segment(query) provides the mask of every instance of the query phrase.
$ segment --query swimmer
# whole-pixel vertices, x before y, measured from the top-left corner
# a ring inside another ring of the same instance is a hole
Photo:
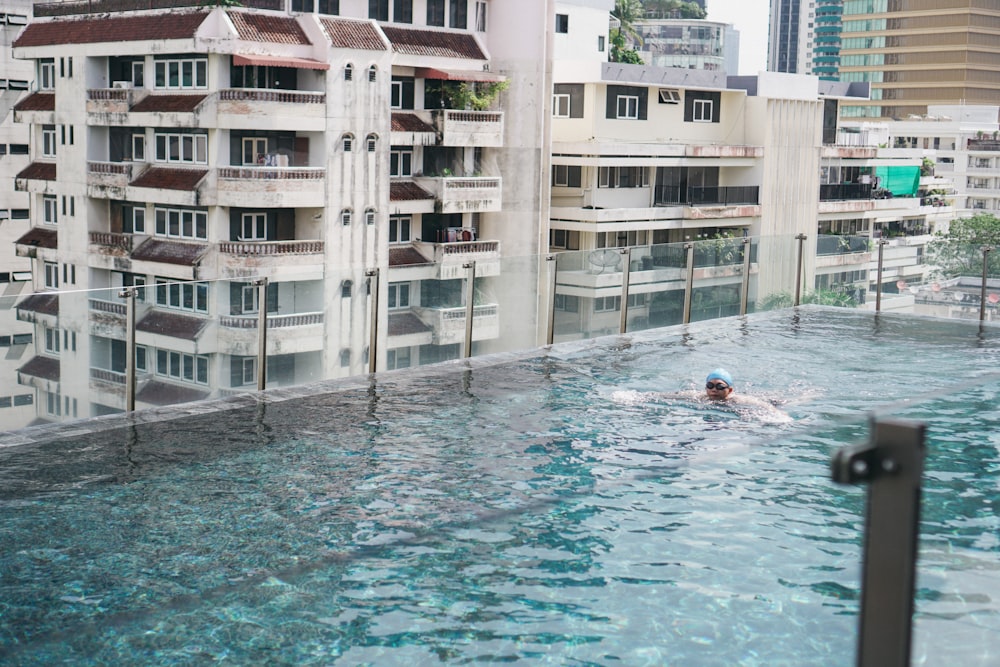
[[[728,404],[760,408],[787,416],[770,403],[764,400],[750,396],[736,394],[732,377],[729,372],[721,368],[717,368],[708,374],[706,381],[706,387],[705,391],[707,399],[711,401],[724,402]]]

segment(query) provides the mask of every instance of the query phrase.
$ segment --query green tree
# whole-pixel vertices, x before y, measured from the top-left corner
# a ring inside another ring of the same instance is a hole
[[[981,275],[983,270],[983,246],[990,246],[996,249],[988,254],[988,275],[993,276],[1000,275],[1000,219],[989,213],[980,213],[968,218],[962,218],[951,221],[947,233],[938,232],[926,248],[927,262],[934,267],[934,275],[938,277],[975,276]]]
[[[618,27],[613,31],[610,37],[611,46],[610,55],[610,61],[615,62],[638,64],[642,64],[642,58],[632,44],[641,44],[642,40],[634,25],[635,21],[644,15],[642,3],[638,0],[615,0],[615,6],[610,14],[619,21]]]
[[[805,291],[801,296],[800,303],[805,304],[810,304],[853,308],[859,306],[851,293],[832,290]],[[794,302],[792,294],[787,292],[778,292],[770,295],[757,303],[756,311],[764,311],[792,307]]]

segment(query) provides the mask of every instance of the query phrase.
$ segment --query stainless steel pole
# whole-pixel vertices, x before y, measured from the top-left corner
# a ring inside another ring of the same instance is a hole
[[[556,291],[558,268],[558,263],[556,255],[548,255],[545,260],[551,264],[549,292],[550,296],[549,303],[548,320],[546,341],[547,345],[552,345],[554,340]]]
[[[474,318],[474,295],[476,268],[476,261],[470,261],[463,264],[463,268],[469,269],[469,274],[467,280],[466,302],[465,345],[464,355],[467,359],[472,356],[472,341]]]
[[[687,325],[690,321],[694,274],[694,243],[685,243],[683,246],[687,254],[687,273],[683,309],[682,323]]]
[[[369,343],[369,373],[375,373],[377,369],[378,335],[379,295],[379,269],[372,269],[365,272],[365,276],[369,278],[369,288],[371,296],[370,330]]]
[[[988,259],[988,254],[995,248],[992,246],[986,245],[981,248],[983,256],[982,267],[981,300],[980,298],[980,321],[985,320],[987,293]]]
[[[879,239],[878,244],[877,276],[876,299],[876,304],[875,311],[880,313],[881,305],[882,286],[883,270],[883,260],[884,246],[889,242],[885,239]]]
[[[135,411],[136,389],[136,351],[135,336],[136,314],[136,297],[137,291],[135,287],[130,287],[119,290],[119,297],[126,299],[126,356],[125,379],[125,412],[130,413]]]
[[[743,245],[744,256],[743,261],[743,272],[741,288],[740,315],[746,315],[748,307],[748,301],[750,274],[751,258],[751,252],[752,246],[750,238],[743,238]]]
[[[807,238],[805,234],[800,234],[795,237],[799,242],[797,265],[795,295],[794,306],[800,306],[803,268],[804,242]]]
[[[623,268],[623,273],[621,297],[620,320],[620,334],[625,334],[627,330],[627,318],[628,300],[630,276],[630,264],[631,248],[626,247],[620,250],[622,256]]]
[[[266,368],[267,358],[266,354],[267,346],[267,288],[268,282],[267,278],[262,278],[254,281],[258,291],[257,295],[258,303],[258,321],[257,325],[258,331],[257,368],[257,387],[258,391],[263,391],[266,387]]]

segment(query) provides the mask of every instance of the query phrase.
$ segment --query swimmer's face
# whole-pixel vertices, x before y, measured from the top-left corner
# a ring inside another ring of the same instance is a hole
[[[723,381],[718,379],[708,380],[706,384],[706,393],[708,398],[712,400],[725,400],[732,393],[733,388]]]

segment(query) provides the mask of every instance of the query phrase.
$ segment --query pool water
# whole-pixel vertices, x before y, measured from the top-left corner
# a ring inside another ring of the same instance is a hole
[[[1000,330],[958,322],[806,308],[553,347],[549,350],[390,373],[363,382],[323,383],[312,395],[269,392],[264,402],[179,418],[101,419],[91,431],[0,449],[0,662],[20,665],[113,664],[425,665],[493,662],[572,665],[847,666],[855,663],[865,488],[832,484],[828,465],[836,448],[866,439],[871,411],[928,422],[913,664],[993,665],[1000,656],[1000,466],[997,403]],[[693,389],[717,365],[732,371],[739,391],[783,402],[794,421],[782,424],[680,400],[614,400],[615,393]]]

